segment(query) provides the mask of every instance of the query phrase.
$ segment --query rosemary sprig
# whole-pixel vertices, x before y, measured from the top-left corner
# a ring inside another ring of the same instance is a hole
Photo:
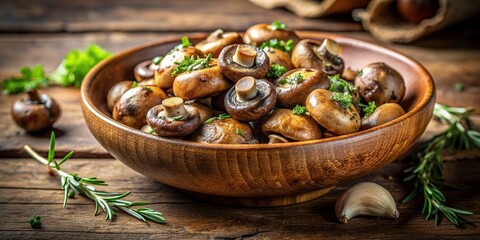
[[[66,207],[68,198],[71,196],[82,195],[94,201],[96,205],[94,215],[98,214],[99,206],[106,213],[105,220],[112,220],[116,214],[114,208],[122,211],[146,223],[147,219],[159,223],[165,223],[165,219],[163,218],[162,214],[149,208],[132,208],[135,206],[139,206],[148,205],[148,202],[133,202],[122,200],[131,193],[130,192],[118,193],[114,193],[96,190],[92,185],[103,186],[107,186],[106,182],[95,177],[83,178],[73,173],[67,173],[61,170],[61,165],[67,161],[73,154],[73,151],[69,152],[62,160],[58,162],[54,159],[55,137],[54,131],[52,132],[50,140],[50,146],[47,159],[41,156],[29,146],[25,144],[24,148],[29,155],[36,160],[52,168],[61,178],[61,184],[64,191],[64,199],[63,206]]]
[[[443,178],[443,164],[441,155],[444,150],[451,150],[480,149],[480,132],[473,129],[469,116],[473,110],[469,108],[461,108],[445,106],[437,103],[434,109],[434,116],[444,123],[450,125],[447,129],[423,144],[420,149],[417,156],[414,158],[410,167],[403,171],[409,175],[403,181],[413,181],[415,188],[402,202],[404,203],[410,201],[420,194],[424,199],[422,214],[426,214],[426,220],[434,217],[435,225],[439,224],[441,215],[444,215],[449,221],[455,225],[460,225],[460,220],[464,220],[461,216],[474,214],[471,212],[458,209],[447,206],[444,194],[440,191],[443,186],[447,186]]]

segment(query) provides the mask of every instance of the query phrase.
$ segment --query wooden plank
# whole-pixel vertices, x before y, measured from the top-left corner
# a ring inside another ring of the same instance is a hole
[[[220,28],[231,30],[242,30],[251,25],[257,23],[265,22],[269,23],[276,19],[296,29],[311,29],[329,31],[358,31],[362,29],[361,25],[353,20],[350,14],[319,19],[303,19],[283,9],[268,10],[258,7],[250,2],[243,0],[237,0],[225,2],[220,0],[208,1],[201,1],[191,0],[181,1],[171,0],[157,1],[139,0],[134,2],[126,0],[112,2],[95,0],[78,1],[30,0],[20,0],[16,1],[0,0],[0,31],[5,32],[80,32],[103,31],[163,31],[210,31]]]
[[[130,200],[147,200],[154,203],[151,207],[163,213],[169,222],[165,225],[145,224],[121,213],[113,222],[105,222],[102,215],[95,217],[91,215],[94,208],[93,203],[81,197],[69,200],[70,204],[66,210],[62,208],[62,193],[59,189],[59,181],[46,174],[40,164],[31,159],[1,159],[2,167],[0,171],[0,215],[7,219],[0,226],[0,238],[17,238],[33,236],[41,238],[52,238],[62,236],[77,236],[81,239],[102,237],[119,239],[152,237],[159,238],[199,239],[228,238],[278,239],[283,238],[319,238],[336,239],[340,237],[348,239],[388,239],[458,237],[474,238],[479,236],[480,215],[476,214],[466,218],[474,225],[467,225],[462,228],[457,228],[445,222],[436,227],[432,221],[426,221],[420,213],[421,203],[416,201],[406,204],[399,204],[400,218],[396,220],[386,220],[374,218],[354,218],[347,224],[338,223],[334,215],[334,204],[339,194],[355,183],[363,181],[372,181],[380,184],[389,190],[398,202],[410,192],[411,186],[402,182],[402,171],[407,165],[400,162],[395,162],[373,173],[350,182],[339,185],[330,193],[318,199],[306,203],[283,207],[261,208],[244,208],[215,205],[197,200],[146,178],[124,166],[120,162],[110,159],[73,159],[64,167],[68,171],[77,172],[81,177],[94,175],[107,181],[111,185],[104,188],[113,191],[133,190]],[[472,161],[462,161],[445,164],[445,177],[447,181],[455,184],[464,183],[468,185],[468,190],[444,189],[449,205],[479,213],[480,205],[474,203],[480,202],[480,184],[478,180],[480,157]],[[34,213],[42,216],[42,230],[33,230],[26,222]]]

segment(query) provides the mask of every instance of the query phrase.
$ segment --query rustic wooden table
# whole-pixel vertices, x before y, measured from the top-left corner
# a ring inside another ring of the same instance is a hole
[[[421,238],[480,238],[480,208],[480,154],[477,150],[446,155],[445,177],[448,182],[468,184],[468,190],[444,189],[448,203],[455,207],[472,211],[476,214],[467,218],[471,223],[462,227],[455,227],[444,220],[439,227],[420,214],[421,202],[417,200],[407,204],[399,204],[400,218],[396,220],[386,220],[374,218],[357,218],[341,225],[334,216],[334,203],[340,193],[356,182],[373,181],[385,186],[398,202],[410,192],[411,186],[402,182],[407,157],[402,158],[371,174],[341,185],[327,195],[312,201],[291,206],[264,208],[227,207],[203,202],[140,175],[111,157],[96,141],[86,127],[80,109],[79,89],[53,87],[44,90],[62,103],[63,115],[55,127],[57,132],[57,154],[62,155],[71,150],[75,150],[74,158],[65,166],[66,170],[84,176],[96,176],[107,181],[111,191],[133,191],[131,199],[151,201],[153,208],[164,213],[168,224],[141,223],[122,213],[113,221],[104,221],[103,216],[93,217],[94,203],[81,197],[70,200],[68,208],[62,208],[63,193],[58,178],[47,175],[43,166],[28,157],[21,149],[26,143],[43,153],[47,152],[49,133],[28,135],[14,124],[9,115],[9,106],[20,95],[0,96],[0,215],[3,219],[0,224],[0,239],[35,238],[46,239],[59,238],[90,239],[94,238],[113,239],[175,238],[184,239],[225,239],[248,238],[261,239],[376,238],[400,239]],[[213,31],[217,28],[240,31],[253,24],[277,19],[295,29],[336,32],[345,36],[360,39],[393,48],[416,59],[428,69],[436,82],[438,102],[458,106],[470,106],[480,112],[480,32],[473,22],[454,26],[409,45],[388,44],[377,41],[348,15],[317,19],[301,19],[282,9],[270,11],[259,8],[246,1],[160,1],[92,1],[18,0],[14,1],[0,0],[0,78],[17,75],[19,67],[42,64],[47,71],[52,71],[66,53],[73,48],[83,48],[90,43],[96,43],[114,52],[169,36],[193,32]],[[27,222],[34,213],[42,216],[42,230],[33,230]],[[439,132],[439,124],[433,121],[422,139]],[[466,90],[459,92],[454,90],[454,83],[463,83]],[[480,126],[480,115],[474,115],[474,124]]]

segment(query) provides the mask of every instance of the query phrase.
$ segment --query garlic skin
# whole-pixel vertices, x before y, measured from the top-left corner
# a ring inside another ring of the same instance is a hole
[[[384,187],[372,182],[362,182],[351,187],[340,195],[336,203],[335,210],[337,218],[343,223],[347,223],[348,220],[356,216],[376,216],[380,217],[393,218],[395,219],[399,217],[399,213],[397,209],[395,201],[392,195]]]

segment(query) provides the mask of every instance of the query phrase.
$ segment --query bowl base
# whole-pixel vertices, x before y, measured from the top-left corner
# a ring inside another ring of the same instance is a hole
[[[179,190],[200,199],[208,202],[231,206],[256,207],[266,207],[283,206],[306,202],[315,199],[324,195],[333,189],[335,186],[323,189],[299,194],[290,195],[274,197],[254,197],[250,198],[238,197],[229,197],[205,194],[183,190]]]

